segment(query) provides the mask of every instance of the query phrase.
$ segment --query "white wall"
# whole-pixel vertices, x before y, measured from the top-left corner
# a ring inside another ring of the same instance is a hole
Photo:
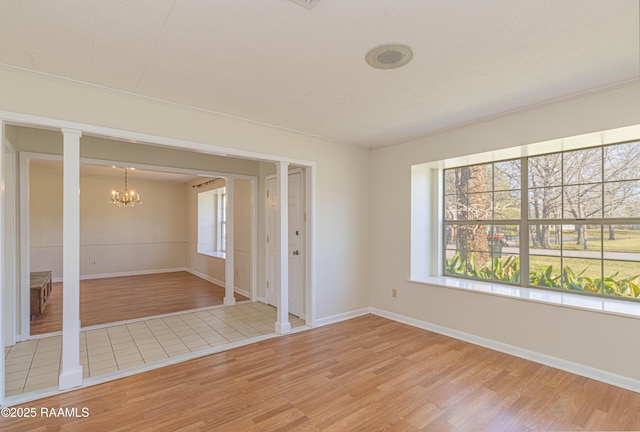
[[[374,307],[423,321],[591,367],[640,381],[640,369],[637,364],[640,353],[632,335],[640,334],[640,319],[555,306],[508,298],[408,282],[410,271],[411,212],[411,165],[417,164],[615,128],[640,123],[640,85],[636,83],[574,99],[570,99],[428,136],[408,143],[372,151],[371,260],[371,302]],[[391,298],[392,287],[398,289],[398,298]]]
[[[81,237],[81,254],[80,273],[82,277],[183,268],[186,264],[186,187],[185,183],[135,180],[135,174],[130,174],[128,185],[141,193],[143,205],[123,209],[109,203],[111,189],[122,190],[124,177],[81,177],[80,189]],[[54,278],[62,278],[62,173],[40,172],[33,166],[30,171],[30,209],[31,271],[52,270]]]
[[[370,151],[318,138],[231,118],[142,98],[6,68],[0,68],[0,110],[65,120],[224,147],[314,162],[316,169],[316,263],[317,319],[369,306],[369,202],[368,198]],[[258,245],[260,252],[265,247],[261,238]],[[258,274],[258,282],[265,280]]]

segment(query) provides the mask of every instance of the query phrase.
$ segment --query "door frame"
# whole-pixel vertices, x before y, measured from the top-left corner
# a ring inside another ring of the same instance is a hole
[[[311,286],[312,260],[308,252],[312,244],[310,230],[314,228],[310,223],[309,210],[312,197],[310,197],[310,171],[305,167],[297,167],[288,171],[288,176],[294,174],[300,174],[302,183],[300,189],[301,197],[300,197],[302,225],[303,225],[303,235],[302,248],[304,248],[303,259],[300,263],[301,269],[304,273],[301,291],[303,299],[299,305],[302,313],[300,318],[304,320],[307,325],[314,326],[314,307],[315,302],[311,299],[312,293]],[[267,242],[266,237],[270,221],[269,201],[266,198],[267,182],[277,178],[275,174],[265,176],[264,207],[264,211],[265,215],[264,220],[265,244],[264,263],[265,273],[264,294],[264,302],[269,305],[272,301],[269,297],[269,292],[266,285],[267,281],[271,280],[271,267],[269,249],[273,242]]]

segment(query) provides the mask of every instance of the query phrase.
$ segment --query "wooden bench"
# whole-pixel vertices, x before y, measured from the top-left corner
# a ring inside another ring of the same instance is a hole
[[[52,289],[52,272],[48,271],[30,272],[30,312],[32,321],[39,315],[43,313],[48,299]]]

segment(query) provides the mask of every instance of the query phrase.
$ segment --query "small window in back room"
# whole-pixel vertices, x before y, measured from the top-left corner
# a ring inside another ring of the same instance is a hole
[[[226,187],[215,189],[198,193],[198,238],[197,253],[210,254],[216,255],[223,254],[226,250]]]

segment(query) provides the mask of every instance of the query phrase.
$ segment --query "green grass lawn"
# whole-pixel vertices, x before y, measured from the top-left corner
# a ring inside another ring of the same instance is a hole
[[[608,230],[605,228],[603,246],[605,251],[614,252],[640,252],[640,230],[616,230],[616,240],[608,240]],[[587,251],[601,251],[601,233],[599,229],[587,229]],[[563,246],[564,250],[584,250],[584,246],[573,241],[564,241]],[[569,231],[564,231],[564,237],[575,238],[576,236],[575,232]],[[549,248],[559,250],[559,245],[555,243],[550,243]]]
[[[619,272],[615,278],[616,280],[625,279],[640,274],[640,263],[634,262],[612,261],[605,261],[605,270],[604,268],[605,277],[611,277],[614,273]],[[568,259],[564,259],[568,261],[564,264],[569,266],[576,275],[586,269],[584,275],[595,278],[600,278],[600,273],[601,265],[599,260],[595,260],[572,258]],[[537,272],[545,271],[549,266],[553,266],[552,275],[557,276],[560,272],[559,264],[560,260],[559,257],[531,256],[530,259],[531,263],[530,267],[530,271]]]

